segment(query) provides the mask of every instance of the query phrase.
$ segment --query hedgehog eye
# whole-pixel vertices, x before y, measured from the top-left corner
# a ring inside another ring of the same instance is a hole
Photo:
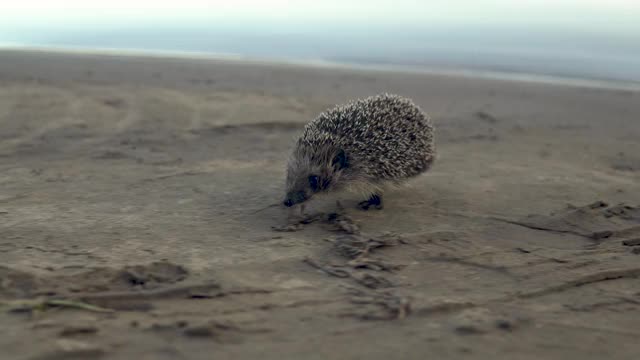
[[[313,191],[317,191],[319,188],[319,177],[314,175],[312,175],[308,178],[310,186]]]

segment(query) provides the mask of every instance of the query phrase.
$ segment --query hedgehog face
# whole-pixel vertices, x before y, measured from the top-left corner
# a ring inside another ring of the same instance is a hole
[[[302,203],[308,200],[314,195],[318,193],[327,192],[340,186],[340,178],[343,172],[348,166],[347,158],[343,149],[336,152],[332,152],[330,156],[311,156],[299,152],[294,154],[289,163],[287,171],[286,196],[283,202],[285,206],[290,207],[296,204]]]

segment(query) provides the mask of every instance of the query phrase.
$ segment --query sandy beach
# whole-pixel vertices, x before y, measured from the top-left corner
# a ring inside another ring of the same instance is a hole
[[[0,359],[421,359],[497,358],[522,359],[636,359],[640,350],[640,101],[639,91],[456,76],[218,60],[17,51],[0,51],[0,337]],[[322,198],[306,207],[312,216],[302,223],[287,227],[287,210],[272,205],[283,198],[285,162],[294,140],[306,123],[329,106],[387,91],[410,97],[433,118],[437,131],[438,159],[432,170],[403,189],[386,194],[385,210],[359,211],[354,204],[363,199],[342,194],[347,213],[335,214],[335,197]]]

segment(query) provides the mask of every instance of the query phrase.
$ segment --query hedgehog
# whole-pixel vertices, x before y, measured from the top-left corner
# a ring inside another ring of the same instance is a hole
[[[322,113],[305,126],[303,133],[297,140],[287,163],[286,188],[283,205],[289,207],[304,203],[316,195],[344,190],[360,194],[364,200],[357,204],[361,209],[367,210],[371,207],[378,209],[383,209],[382,193],[385,189],[404,184],[408,180],[425,172],[431,168],[435,158],[434,129],[430,118],[410,99],[397,95],[384,93],[337,106]]]

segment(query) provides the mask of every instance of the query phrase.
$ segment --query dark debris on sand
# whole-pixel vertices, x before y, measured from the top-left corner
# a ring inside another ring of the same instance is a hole
[[[330,224],[338,234],[327,240],[332,243],[332,252],[341,258],[340,263],[335,264],[306,257],[303,261],[312,267],[330,276],[343,279],[348,279],[370,291],[393,288],[396,284],[385,276],[381,272],[391,273],[404,267],[382,259],[371,257],[373,253],[382,249],[405,244],[405,240],[391,232],[376,236],[370,236],[362,233],[360,229],[348,215],[337,213],[332,213],[323,218],[324,222]],[[368,320],[386,320],[404,318],[409,310],[409,300],[403,297],[399,297],[389,292],[382,294],[370,294],[366,297],[369,305],[373,305],[374,309],[365,309],[365,312],[356,313],[347,315]],[[363,298],[354,302],[364,302]]]

